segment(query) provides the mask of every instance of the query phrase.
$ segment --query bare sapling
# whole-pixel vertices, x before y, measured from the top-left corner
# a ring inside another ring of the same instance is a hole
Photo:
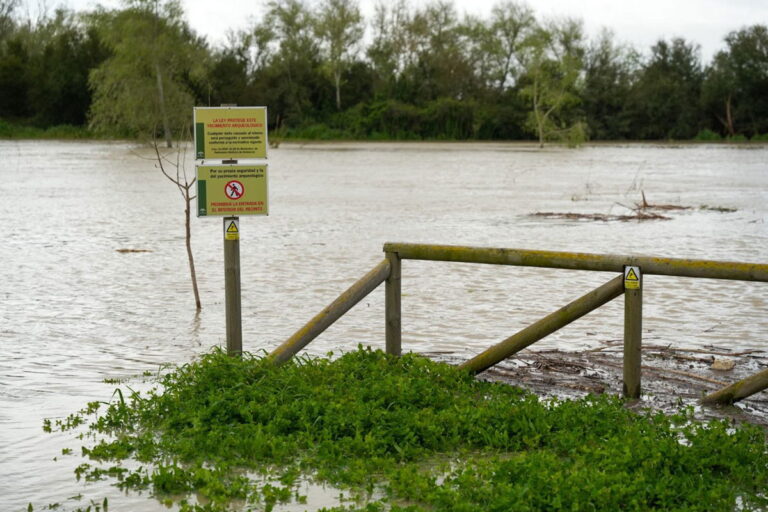
[[[186,169],[186,148],[184,144],[178,144],[175,152],[175,158],[169,158],[167,154],[161,153],[158,143],[157,138],[153,138],[153,146],[156,158],[156,165],[167,179],[176,185],[185,205],[185,240],[190,272],[196,307],[197,312],[201,310],[201,304],[191,243],[191,205],[196,196],[191,193],[196,182],[196,177],[189,179]],[[170,167],[176,172],[168,172]]]

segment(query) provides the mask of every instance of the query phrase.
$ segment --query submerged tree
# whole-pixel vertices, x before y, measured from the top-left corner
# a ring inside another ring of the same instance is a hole
[[[90,81],[94,96],[90,114],[91,125],[98,130],[128,134],[151,141],[155,154],[156,166],[178,188],[185,205],[185,241],[196,308],[200,311],[201,305],[191,244],[191,203],[195,197],[192,193],[196,180],[186,174],[186,150],[184,144],[179,144],[175,153],[163,154],[159,148],[157,136],[161,131],[167,147],[171,149],[174,132],[181,140],[189,140],[190,117],[195,103],[192,90],[195,80],[204,75],[207,53],[204,43],[195,37],[183,20],[181,7],[177,0],[125,0],[125,9],[113,11],[98,10],[89,17],[111,54],[103,63],[91,72]]]
[[[178,0],[126,0],[126,8],[118,11],[97,11],[92,17],[102,39],[113,55],[91,72],[90,81],[94,94],[90,115],[91,126],[99,130],[121,132],[141,137],[154,138],[156,126],[161,126],[166,145],[172,147],[173,132],[188,122],[194,100],[191,91],[192,82],[203,74],[207,53],[204,43],[193,34],[182,18],[182,11]]]
[[[201,301],[197,282],[195,265],[191,242],[191,212],[192,202],[197,196],[191,193],[196,182],[196,178],[189,179],[186,170],[187,165],[185,147],[179,145],[174,153],[166,154],[161,152],[156,139],[153,139],[153,146],[156,157],[157,166],[166,178],[176,186],[184,202],[185,208],[185,243],[196,308],[198,312],[201,308]]]

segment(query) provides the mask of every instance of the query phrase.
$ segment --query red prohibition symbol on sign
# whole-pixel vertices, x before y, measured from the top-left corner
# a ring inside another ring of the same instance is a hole
[[[242,183],[236,180],[232,180],[227,183],[225,187],[225,193],[228,198],[232,200],[236,200],[240,198],[244,195],[244,187]]]

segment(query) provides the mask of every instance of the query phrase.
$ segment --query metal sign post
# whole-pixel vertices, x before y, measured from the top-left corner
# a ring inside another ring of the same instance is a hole
[[[247,107],[223,106],[194,108],[193,116],[197,182],[197,217],[223,216],[226,339],[227,353],[234,356],[242,354],[241,280],[240,275],[240,228],[239,215],[268,215],[267,165],[265,161],[267,154],[267,107]]]

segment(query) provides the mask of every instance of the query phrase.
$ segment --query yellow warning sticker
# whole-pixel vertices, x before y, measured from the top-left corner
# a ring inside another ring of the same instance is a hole
[[[640,281],[641,275],[640,268],[635,266],[626,266],[624,274],[624,289],[640,289]]]
[[[225,240],[239,240],[239,219],[225,219],[225,225],[224,236]]]

